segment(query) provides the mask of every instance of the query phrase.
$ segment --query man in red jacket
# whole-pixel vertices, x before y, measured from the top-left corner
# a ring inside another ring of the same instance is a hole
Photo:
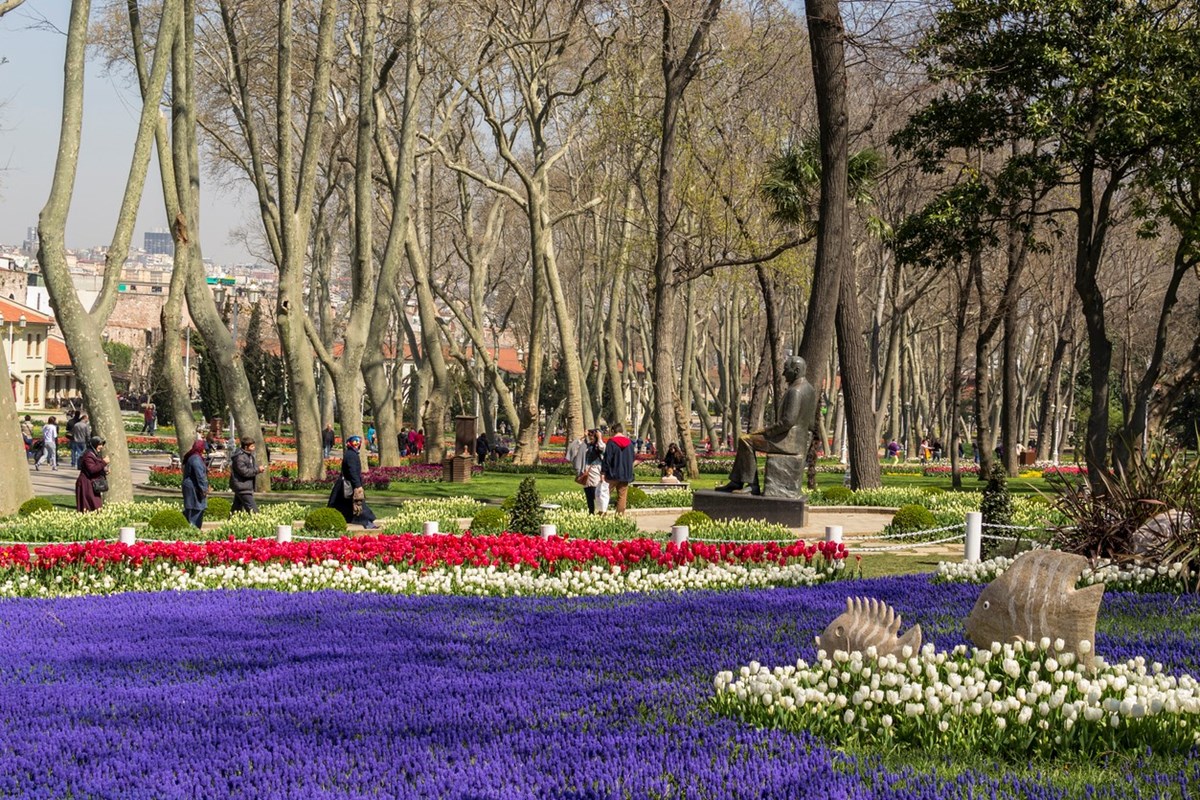
[[[624,434],[622,426],[618,423],[611,427],[612,435],[606,444],[603,453],[601,469],[602,477],[610,486],[616,495],[616,513],[623,515],[625,511],[629,485],[634,479],[634,451],[633,442]]]

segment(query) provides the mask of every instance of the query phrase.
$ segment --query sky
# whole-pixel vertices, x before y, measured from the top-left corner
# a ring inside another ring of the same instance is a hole
[[[20,246],[48,198],[56,157],[62,103],[62,64],[66,41],[65,33],[70,3],[65,0],[28,0],[24,5],[0,19],[0,80],[0,243]],[[110,243],[130,163],[140,104],[134,87],[125,85],[123,76],[105,74],[101,62],[89,63],[85,80],[83,137],[74,196],[67,228],[67,246],[80,249]],[[205,257],[221,265],[254,261],[242,244],[228,241],[233,228],[261,226],[249,191],[217,190],[212,181],[201,186],[202,249]],[[144,231],[167,228],[156,162],[152,161],[131,247],[141,247]],[[32,27],[43,17],[62,32]]]

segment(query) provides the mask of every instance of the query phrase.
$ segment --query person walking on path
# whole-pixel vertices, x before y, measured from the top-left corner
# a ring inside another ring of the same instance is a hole
[[[376,529],[375,516],[365,501],[365,493],[362,478],[360,451],[362,444],[362,437],[355,435],[348,437],[342,460],[340,478],[335,482],[327,505],[339,511],[347,522],[360,524],[366,529]]]
[[[886,449],[892,464],[898,464],[900,461],[900,456],[901,448],[898,442],[893,438],[887,445]]]
[[[51,416],[42,428],[43,451],[34,466],[37,471],[42,463],[50,464],[53,470],[57,472],[58,464],[57,448],[58,428],[55,417]]]
[[[424,452],[425,448],[425,435],[423,429],[418,429],[415,435],[415,449],[414,454],[419,454]]]
[[[258,511],[254,498],[255,480],[266,468],[257,464],[255,457],[256,441],[251,437],[242,437],[241,448],[236,451],[231,462],[230,481],[230,490],[235,494],[231,512],[245,511],[252,514]]]
[[[602,461],[602,477],[610,486],[610,492],[616,491],[616,512],[620,515],[625,514],[629,484],[634,480],[634,451],[633,442],[624,433],[623,428],[619,423],[612,426],[613,435],[605,446]]]
[[[184,455],[182,489],[185,515],[192,526],[198,529],[202,528],[203,519],[207,506],[207,497],[209,493],[208,471],[205,459],[205,442],[203,438],[197,438],[190,450]]]
[[[323,459],[328,459],[331,457],[335,441],[335,435],[332,423],[327,422],[322,432]]]
[[[585,494],[588,504],[589,513],[593,514],[606,512],[608,503],[608,486],[602,477],[602,467],[603,455],[605,446],[598,429],[594,429],[587,434],[587,444],[585,452]]]
[[[106,443],[105,438],[98,436],[91,436],[86,451],[78,459],[79,473],[75,486],[76,508],[79,513],[99,510],[103,503],[103,493],[108,490],[107,480],[110,458],[102,453]]]
[[[476,441],[476,453],[478,465],[482,467],[485,463],[490,450],[490,444],[488,439],[486,433],[480,433]]]
[[[587,474],[588,470],[586,461],[587,449],[590,439],[590,432],[580,437],[572,439],[566,446],[565,457],[574,469],[576,483],[584,488],[590,511],[593,503],[594,491],[589,489],[587,483]]]
[[[72,466],[77,467],[92,438],[92,431],[88,415],[84,411],[76,420],[69,430]]]
[[[147,401],[143,406],[143,411],[144,425],[141,432],[150,435],[154,435],[156,428],[156,408],[153,402]]]
[[[25,447],[27,453],[31,450],[33,443],[34,430],[31,416],[27,414],[21,422],[20,425],[21,434]]]

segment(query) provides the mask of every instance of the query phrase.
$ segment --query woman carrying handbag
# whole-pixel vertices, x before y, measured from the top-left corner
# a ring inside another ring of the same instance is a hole
[[[102,453],[107,441],[102,437],[94,435],[89,438],[89,447],[78,460],[79,472],[75,485],[76,505],[78,513],[99,510],[103,503],[103,494],[109,490],[107,478],[109,468],[110,458]]]

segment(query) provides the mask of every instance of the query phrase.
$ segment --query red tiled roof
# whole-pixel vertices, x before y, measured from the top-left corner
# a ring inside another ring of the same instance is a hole
[[[52,323],[52,319],[48,316],[22,304],[0,297],[0,321],[18,323],[21,316],[25,317],[27,323],[48,325]]]
[[[53,366],[70,367],[72,363],[69,353],[64,340],[52,336],[47,339],[46,363]]]

